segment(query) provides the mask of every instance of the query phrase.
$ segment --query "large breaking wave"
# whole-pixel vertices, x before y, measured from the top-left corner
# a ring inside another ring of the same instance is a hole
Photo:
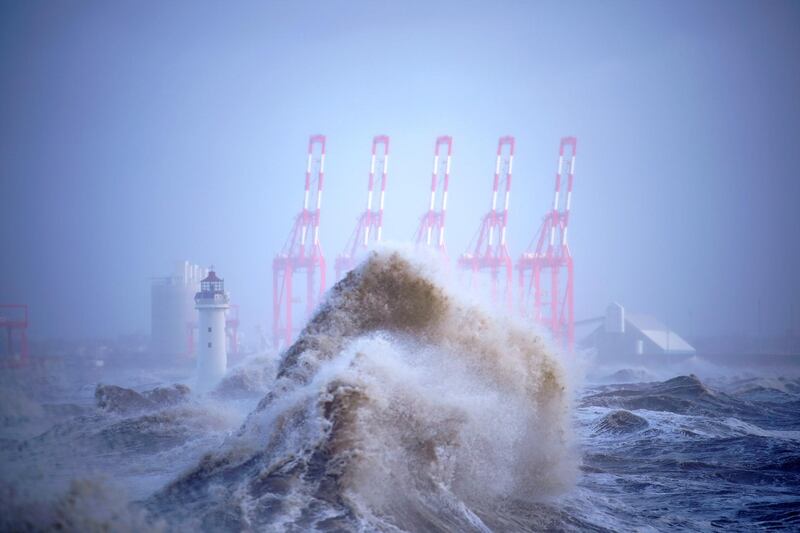
[[[376,253],[337,284],[297,340],[284,355],[273,387],[235,436],[149,500],[148,507],[174,524],[211,529],[331,530],[335,529],[428,530],[480,530],[510,527],[500,509],[526,509],[564,490],[574,479],[577,461],[570,445],[570,396],[562,369],[535,334],[492,316],[448,293],[423,267],[396,252]]]

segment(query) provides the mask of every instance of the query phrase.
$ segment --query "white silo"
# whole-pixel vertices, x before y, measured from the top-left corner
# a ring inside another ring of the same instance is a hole
[[[214,388],[226,373],[227,365],[226,340],[226,312],[229,307],[229,297],[224,288],[224,280],[218,277],[212,267],[207,276],[200,283],[200,290],[195,296],[195,306],[198,311],[197,381],[197,391],[206,392]]]
[[[194,307],[194,297],[200,286],[200,281],[206,274],[205,269],[185,261],[177,262],[174,273],[170,276],[153,279],[151,290],[151,340],[153,352],[163,357],[172,358],[189,355],[192,331],[196,324],[196,313]]]

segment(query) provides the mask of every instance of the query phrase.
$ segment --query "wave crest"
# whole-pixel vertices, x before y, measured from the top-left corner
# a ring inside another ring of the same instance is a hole
[[[193,518],[200,526],[229,529],[248,527],[354,528],[483,530],[494,522],[492,510],[511,501],[521,505],[535,502],[569,487],[576,469],[569,443],[569,395],[561,368],[533,333],[491,316],[475,306],[463,304],[425,272],[424,266],[395,251],[373,255],[332,289],[327,300],[284,356],[274,387],[224,449],[166,488],[151,503],[162,511]]]

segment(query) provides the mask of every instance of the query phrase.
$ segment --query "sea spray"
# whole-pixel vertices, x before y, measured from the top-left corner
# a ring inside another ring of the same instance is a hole
[[[376,254],[337,284],[295,343],[285,352],[273,390],[266,395],[238,432],[222,447],[154,497],[149,507],[184,523],[215,529],[345,528],[482,530],[496,521],[492,510],[510,504],[524,507],[563,491],[574,478],[575,462],[570,446],[569,395],[562,370],[535,334],[495,318],[449,293],[408,256],[393,251]]]

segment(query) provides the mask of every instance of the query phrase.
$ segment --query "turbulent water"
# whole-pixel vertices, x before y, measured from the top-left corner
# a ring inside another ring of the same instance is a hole
[[[591,515],[596,523],[619,529],[649,526],[661,530],[707,530],[715,528],[738,531],[769,528],[793,530],[800,529],[800,378],[757,378],[717,380],[714,387],[706,385],[692,374],[654,383],[602,386],[585,390],[577,413],[583,442],[583,475],[578,490],[578,499],[585,498],[593,503]]]
[[[23,391],[7,392],[3,402],[0,529],[134,530],[409,531],[675,530],[744,529],[767,526],[800,529],[800,380],[792,378],[728,379],[705,383],[692,374],[661,382],[574,387],[574,374],[532,331],[483,312],[481,306],[454,296],[423,265],[391,251],[372,257],[333,288],[322,307],[277,365],[260,357],[230,372],[215,393],[201,397],[165,381],[128,388],[102,384],[69,403],[26,400]]]
[[[564,490],[572,480],[575,462],[569,451],[569,397],[561,370],[536,336],[492,320],[475,307],[460,305],[398,254],[376,257],[337,285],[324,305],[283,359],[274,388],[261,402],[232,439],[150,500],[153,511],[217,529],[269,528],[283,530],[380,528],[416,531],[427,529],[481,530],[499,519],[489,510],[501,506],[534,502]]]

